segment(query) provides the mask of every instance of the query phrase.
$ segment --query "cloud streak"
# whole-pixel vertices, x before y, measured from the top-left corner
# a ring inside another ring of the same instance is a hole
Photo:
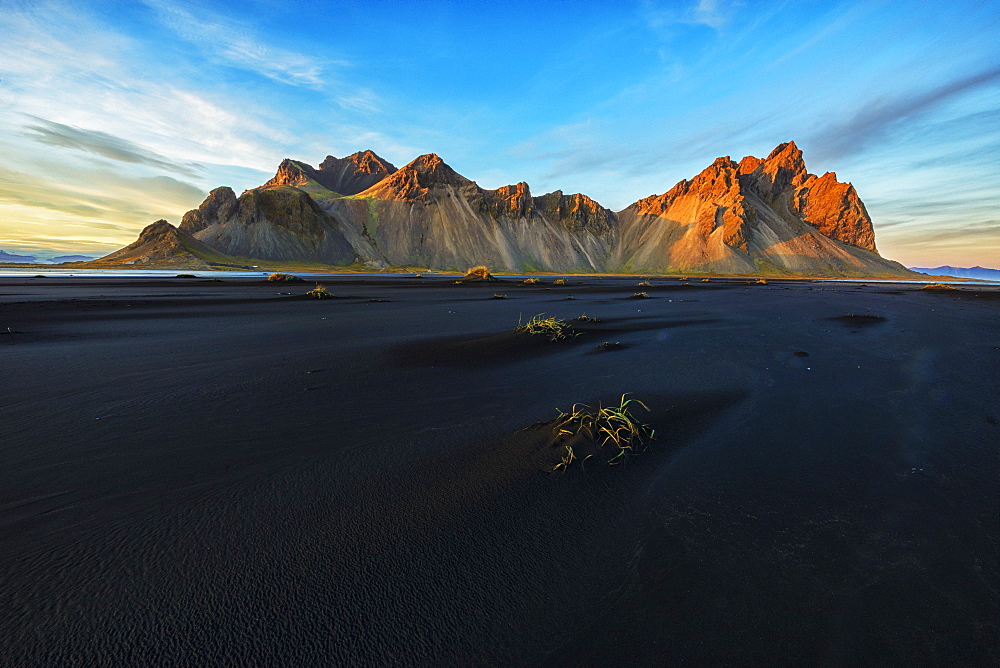
[[[832,124],[817,133],[810,142],[814,152],[822,159],[834,159],[863,152],[866,148],[884,138],[894,129],[903,123],[929,111],[940,104],[974,90],[1000,81],[1000,66],[955,80],[928,90],[888,99],[878,99],[868,103],[845,122]]]
[[[205,19],[205,10],[199,9],[198,16],[187,10],[182,3],[162,0],[145,0],[145,4],[155,11],[163,23],[183,39],[234,66],[288,85],[319,88],[325,83],[324,78],[325,69],[332,64],[304,54],[270,45],[256,35],[247,27],[212,19]]]
[[[44,144],[92,153],[116,161],[144,165],[169,171],[192,178],[199,178],[205,168],[195,163],[179,164],[127,140],[102,131],[84,129],[31,116],[37,124],[25,126],[24,136]]]

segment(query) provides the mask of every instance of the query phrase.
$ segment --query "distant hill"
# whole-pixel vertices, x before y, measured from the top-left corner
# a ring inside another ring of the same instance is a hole
[[[327,157],[318,168],[290,159],[283,160],[273,180],[239,195],[226,186],[214,189],[199,207],[185,214],[178,229],[162,220],[143,231],[140,241],[96,261],[94,265],[138,264],[150,267],[231,263],[308,263],[376,269],[405,266],[456,271],[482,264],[506,272],[709,273],[788,276],[875,277],[914,276],[906,267],[878,255],[871,218],[852,184],[838,181],[836,174],[810,175],[795,143],[780,143],[767,157],[719,158],[695,177],[614,213],[584,194],[566,194],[558,190],[535,197],[525,182],[490,190],[457,173],[436,154],[423,154],[399,169],[368,150],[343,158]]]
[[[942,266],[934,268],[923,268],[911,267],[910,270],[934,276],[950,276],[960,278],[967,278],[996,281],[1000,280],[1000,269],[994,269],[977,266],[969,268],[949,266]]]
[[[85,262],[97,259],[93,256],[79,255],[65,255],[61,256],[50,257],[47,262],[56,263]]]
[[[21,255],[10,253],[0,250],[0,262],[9,263],[37,263],[38,259],[34,256]]]

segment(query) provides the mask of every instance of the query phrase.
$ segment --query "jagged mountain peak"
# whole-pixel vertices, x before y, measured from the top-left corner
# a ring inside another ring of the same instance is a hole
[[[300,188],[311,187],[312,195],[323,196],[322,189],[329,191],[325,194],[354,195],[370,187],[396,171],[395,167],[370,150],[364,150],[342,159],[328,155],[317,169],[307,163],[287,158],[281,162],[275,176],[261,187],[266,188],[288,186]]]
[[[361,193],[362,196],[380,199],[403,200],[417,200],[424,201],[428,199],[432,190],[449,186],[456,187],[475,186],[474,182],[457,173],[436,154],[431,153],[419,156],[374,186]]]
[[[418,156],[402,169],[408,169],[416,172],[426,179],[427,184],[439,184],[464,185],[469,180],[457,173],[435,153],[431,153]]]
[[[337,158],[331,155],[326,157],[319,167],[319,172],[341,169],[345,162],[355,165],[357,173],[386,176],[396,171],[396,167],[369,149],[354,153],[344,158]]]
[[[751,156],[743,157],[738,168],[743,184],[766,202],[772,203],[790,187],[800,187],[809,176],[805,166],[802,152],[793,141],[780,143],[764,160]]]

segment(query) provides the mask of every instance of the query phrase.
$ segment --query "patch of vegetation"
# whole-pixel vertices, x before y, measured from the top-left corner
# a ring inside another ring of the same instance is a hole
[[[645,299],[649,298],[649,295],[645,292],[639,292],[632,294],[630,298],[635,299]]]
[[[755,284],[760,285],[766,285],[767,283],[766,279],[760,278],[755,281]]]
[[[956,290],[955,286],[947,284],[939,283],[932,284],[928,284],[922,287],[921,290]]]
[[[601,322],[599,318],[587,316],[586,314],[582,314],[582,315],[575,319],[578,321],[584,322],[597,323]]]
[[[317,299],[329,299],[335,297],[322,284],[316,283],[315,287],[311,290],[305,293],[306,297]]]
[[[455,285],[463,285],[465,281],[461,280],[457,280],[452,283]]]
[[[624,346],[619,342],[607,342],[607,341],[598,345],[597,348],[598,351],[603,352],[620,349]]]
[[[272,273],[265,279],[269,282],[304,282],[304,279],[301,278],[292,274],[282,273]]]
[[[175,276],[178,278],[196,278],[196,276],[192,274],[179,274]]]
[[[519,322],[515,330],[523,332],[533,336],[544,336],[553,342],[574,338],[580,334],[573,331],[572,327],[567,321],[550,316],[546,318],[544,313],[533,316],[526,324]]]
[[[869,314],[860,314],[851,313],[841,316],[829,318],[828,320],[837,321],[846,326],[853,327],[867,327],[880,324],[886,320],[880,316]]]
[[[491,299],[507,299],[507,295],[506,294],[502,294],[494,293]]]
[[[526,284],[539,284],[540,282],[539,278],[532,277],[524,279],[523,283]]]
[[[600,405],[595,409],[583,404],[575,404],[568,413],[560,410],[555,428],[559,437],[571,437],[582,434],[597,442],[600,448],[610,444],[619,451],[607,462],[612,465],[621,463],[626,452],[646,443],[654,438],[656,432],[650,426],[639,422],[631,413],[633,405],[637,405],[649,412],[648,406],[636,399],[626,399],[627,394],[623,394],[618,406],[604,407]],[[570,445],[564,445],[566,451],[561,462],[551,470],[565,469],[576,458]]]
[[[638,283],[637,282],[637,287],[652,287],[652,283],[648,280],[644,280]]]
[[[708,278],[705,278],[701,279],[701,282],[710,282],[710,279]]]
[[[367,199],[368,217],[364,224],[363,234],[374,241],[375,236],[380,222],[380,218],[376,200],[372,198]]]
[[[553,283],[553,285],[558,285],[563,286],[561,285],[566,285],[566,280],[564,279],[556,279]]]
[[[472,280],[497,281],[499,280],[491,274],[486,266],[480,265],[468,269],[464,278]]]

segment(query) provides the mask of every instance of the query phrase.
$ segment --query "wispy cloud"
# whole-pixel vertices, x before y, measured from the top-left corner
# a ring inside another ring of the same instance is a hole
[[[269,44],[246,25],[241,25],[212,16],[204,7],[199,7],[196,12],[189,9],[190,5],[179,1],[155,0],[144,0],[145,4],[155,10],[163,23],[183,39],[204,49],[208,53],[225,61],[231,65],[286,84],[300,86],[321,87],[324,83],[325,70],[333,64],[344,66],[343,62],[336,63]]]
[[[729,10],[725,3],[714,0],[699,0],[691,12],[692,17],[694,22],[706,25],[716,30],[720,30],[728,25],[731,17]]]
[[[947,101],[974,90],[1000,81],[1000,66],[969,75],[923,91],[919,91],[888,98],[878,98],[867,103],[846,121],[831,124],[815,134],[810,143],[815,153],[822,159],[837,158],[862,152],[871,145],[882,139],[900,124],[926,112]]]
[[[193,178],[198,178],[204,172],[204,167],[195,163],[179,164],[127,140],[101,131],[84,129],[50,121],[30,115],[36,123],[25,127],[24,135],[31,139],[49,145],[92,153],[109,159],[127,163],[142,164],[176,173]]]
[[[676,2],[659,3],[647,0],[641,5],[641,13],[648,28],[656,29],[667,28],[674,24],[703,25],[717,31],[721,31],[728,27],[732,21],[736,8],[735,3],[718,0],[699,0],[681,5]]]
[[[167,176],[127,178],[107,171],[95,170],[87,174],[85,184],[54,181],[0,167],[0,203],[57,212],[78,218],[75,222],[95,224],[113,225],[112,229],[128,232],[151,221],[165,216],[176,217],[204,196],[199,189]]]
[[[44,5],[36,12],[4,14],[5,31],[0,47],[0,122],[14,128],[22,125],[25,114],[57,125],[38,123],[33,138],[55,146],[138,160],[134,163],[184,174],[183,169],[195,170],[192,164],[225,164],[258,169],[271,169],[274,156],[284,153],[282,146],[295,140],[295,135],[281,124],[282,113],[249,96],[197,89],[184,79],[183,68],[156,70],[157,63],[149,61],[148,45],[124,37],[94,22],[93,18],[62,5]],[[43,20],[42,14],[58,14],[64,21],[54,24]],[[68,131],[64,128],[83,129],[84,135]],[[159,159],[169,166],[154,164]]]

